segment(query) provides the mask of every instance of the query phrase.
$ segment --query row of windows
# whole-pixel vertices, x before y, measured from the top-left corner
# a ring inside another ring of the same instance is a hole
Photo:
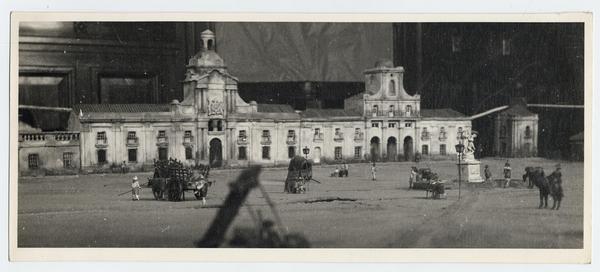
[[[238,147],[238,160],[247,160],[247,147],[243,146]],[[271,159],[271,153],[270,155],[271,146],[262,146],[262,159],[267,159],[265,160]],[[342,159],[342,147],[334,147],[334,153],[335,159]],[[290,146],[288,149],[288,158],[293,158],[296,154],[296,147]],[[362,147],[358,146],[355,149],[354,157],[358,159],[361,157]]]
[[[442,155],[447,155],[446,146],[445,144],[440,144],[439,147],[439,154]],[[429,155],[429,145],[422,145],[421,150],[421,154],[424,155]]]
[[[97,132],[97,137],[96,135],[97,143],[99,143],[106,144],[107,140],[106,132],[102,131],[103,132]],[[133,143],[132,141],[138,142],[137,141],[137,135],[135,131],[129,131],[127,135],[127,139],[128,143]],[[157,138],[167,139],[166,131],[164,130],[159,130]],[[187,130],[185,131],[184,132],[184,139],[188,139],[192,138],[192,132],[191,130]]]
[[[39,169],[40,165],[40,159],[39,154],[35,153],[31,153],[33,154],[28,154],[28,168],[31,169]],[[71,152],[64,152],[63,155],[63,160],[62,160],[64,169],[65,168],[70,168],[74,167],[73,160],[73,153]]]
[[[405,107],[405,111],[406,115],[410,115],[410,112],[411,114],[413,110],[411,105],[406,105]],[[372,105],[372,112],[374,113],[378,113],[380,109],[379,106],[380,105]],[[390,112],[395,112],[396,110],[395,105],[389,105],[388,110]]]

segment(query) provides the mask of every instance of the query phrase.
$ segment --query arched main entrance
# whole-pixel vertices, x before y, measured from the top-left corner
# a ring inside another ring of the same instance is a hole
[[[374,161],[378,161],[380,157],[380,139],[377,137],[372,137],[372,138],[370,141],[370,150],[371,160]]]
[[[397,157],[397,141],[395,137],[389,137],[387,141],[387,157],[388,161],[396,161]]]
[[[223,161],[222,154],[222,144],[220,140],[216,138],[215,138],[210,141],[209,146],[209,163],[211,167],[218,167],[222,166],[222,159]]]
[[[404,138],[403,148],[404,150],[404,158],[406,161],[410,161],[413,160],[414,155],[413,150],[413,141],[412,137],[408,136]]]

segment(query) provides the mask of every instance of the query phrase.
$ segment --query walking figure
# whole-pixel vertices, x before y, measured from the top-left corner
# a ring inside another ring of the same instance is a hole
[[[413,166],[411,169],[411,171],[409,179],[409,189],[412,189],[413,184],[416,180],[416,178],[418,173],[417,168]]]
[[[492,176],[491,170],[490,170],[488,165],[485,165],[484,171],[485,181],[487,182],[491,180]]]
[[[377,171],[376,167],[376,163],[373,161],[371,168],[372,180],[375,181],[376,179],[376,171]]]
[[[132,200],[135,201],[139,200],[139,194],[141,187],[138,181],[138,177],[136,176],[134,176],[132,180]]]
[[[511,175],[511,169],[508,159],[505,164],[503,169],[505,181],[504,188],[505,188],[510,185]]]

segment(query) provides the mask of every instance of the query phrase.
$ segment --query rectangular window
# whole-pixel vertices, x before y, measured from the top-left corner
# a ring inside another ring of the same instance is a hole
[[[97,144],[103,144],[103,145],[107,144],[106,132],[98,132],[97,135]]]
[[[64,168],[72,168],[73,166],[73,153],[69,152],[65,152],[64,154],[63,152],[63,164]]]
[[[166,138],[166,131],[162,130],[161,129],[158,133],[158,137],[161,138]]]
[[[29,154],[28,157],[28,165],[29,169],[38,169],[39,167],[39,155],[37,154]]]
[[[394,122],[390,122],[389,124],[388,122],[388,127],[391,128],[395,128],[396,127],[396,123]]]
[[[376,127],[375,128],[379,127],[379,123],[377,122],[372,122],[372,127]]]
[[[137,149],[128,149],[128,161],[131,162],[137,162]]]
[[[168,149],[165,147],[160,147],[162,148],[158,148],[158,150],[159,160],[167,160],[168,158]]]
[[[295,155],[295,147],[293,146],[289,146],[288,149],[288,158],[293,158]]]
[[[238,160],[247,160],[247,156],[246,147],[244,146],[240,146],[242,147],[238,147]]]
[[[412,127],[412,123],[405,123],[405,127],[409,128]]]
[[[185,148],[185,154],[186,160],[192,160],[194,159],[193,154],[193,148],[189,146]]]
[[[262,133],[262,137],[269,137],[270,135],[270,134],[269,130],[263,130]]]
[[[127,140],[128,139],[135,139],[136,137],[136,133],[135,131],[132,131],[128,132]]]
[[[262,159],[268,159],[266,160],[270,159],[270,147],[268,146],[263,146],[262,149]]]
[[[334,152],[336,161],[337,160],[343,159],[342,158],[342,147],[335,147]]]
[[[448,154],[446,152],[446,145],[444,144],[440,144],[440,152],[439,150],[440,155],[444,155]]]
[[[354,149],[354,157],[355,159],[359,159],[361,158],[362,148],[363,147],[357,146]]]
[[[106,150],[104,149],[100,149],[98,150],[97,151],[97,163],[101,165],[106,163],[107,162],[106,157]]]
[[[428,155],[429,151],[428,153],[429,149],[428,151],[428,145],[422,145],[422,155]]]
[[[184,133],[184,137],[188,138],[191,137],[192,137],[192,132],[188,130],[189,131],[185,131]]]

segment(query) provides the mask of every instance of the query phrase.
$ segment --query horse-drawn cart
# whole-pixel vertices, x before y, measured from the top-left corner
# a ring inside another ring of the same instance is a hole
[[[207,194],[208,187],[213,183],[208,181],[209,167],[200,166],[197,175],[194,175],[194,171],[189,167],[185,167],[179,160],[169,159],[170,160],[154,161],[154,177],[149,179],[148,186],[151,187],[155,199],[160,200],[164,199],[166,194],[168,201],[180,201],[185,200],[185,191],[192,191],[196,199],[200,199],[204,200]]]
[[[426,198],[428,198],[430,192],[433,199],[439,199],[443,195],[445,195],[445,181],[439,179],[438,174],[434,172],[429,168],[422,168],[417,170],[416,179],[412,186],[413,189],[421,189],[426,190]]]
[[[289,164],[287,177],[286,178],[284,187],[284,191],[288,193],[305,193],[307,190],[308,181],[312,180],[312,166],[311,162],[304,158],[300,156],[296,156],[291,159]]]

